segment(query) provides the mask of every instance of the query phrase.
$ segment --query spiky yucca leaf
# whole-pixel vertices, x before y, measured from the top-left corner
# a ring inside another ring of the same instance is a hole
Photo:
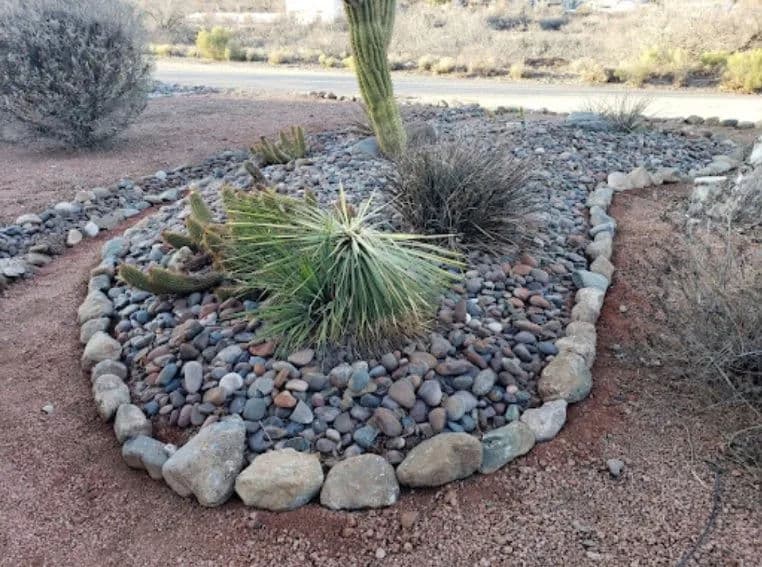
[[[431,237],[385,232],[378,208],[372,210],[370,200],[354,211],[342,190],[337,207],[322,210],[310,202],[279,195],[271,190],[254,194],[224,193],[230,236],[225,256],[225,266],[242,288],[264,290],[268,298],[259,313],[271,336],[280,338],[280,348],[285,351],[308,345],[321,348],[342,343],[363,350],[378,350],[395,341],[420,331],[433,314],[437,298],[454,276],[443,267],[461,267],[459,254],[430,243]]]

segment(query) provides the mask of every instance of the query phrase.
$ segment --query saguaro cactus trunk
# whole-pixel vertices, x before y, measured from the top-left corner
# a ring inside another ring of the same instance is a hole
[[[351,43],[359,85],[380,147],[383,153],[390,155],[399,154],[406,145],[405,133],[399,109],[394,97],[387,54],[393,30],[396,7],[396,0],[344,0],[344,5],[350,27]]]

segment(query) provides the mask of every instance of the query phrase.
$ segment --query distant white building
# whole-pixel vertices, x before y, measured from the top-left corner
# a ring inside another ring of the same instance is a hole
[[[329,23],[333,22],[343,17],[344,13],[342,0],[285,0],[285,10],[287,15],[292,15],[306,23],[317,21]]]

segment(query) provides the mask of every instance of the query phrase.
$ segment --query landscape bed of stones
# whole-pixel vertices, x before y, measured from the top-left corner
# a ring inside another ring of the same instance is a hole
[[[460,137],[477,143],[508,147],[517,158],[532,160],[529,184],[545,202],[538,220],[542,228],[531,249],[470,253],[462,277],[431,310],[437,316],[429,333],[398,350],[359,360],[341,352],[338,360],[324,361],[309,347],[280,359],[256,319],[257,300],[217,299],[213,292],[163,298],[127,286],[114,276],[119,263],[172,266],[181,255],[161,242],[161,229],[181,230],[188,209],[182,193],[193,185],[221,220],[223,213],[218,190],[225,184],[253,191],[251,177],[243,166],[247,152],[228,152],[197,166],[159,173],[138,183],[126,180],[108,189],[94,190],[18,224],[21,234],[4,228],[6,264],[50,252],[48,242],[73,244],[72,230],[92,236],[87,227],[112,216],[109,227],[155,203],[163,206],[102,247],[100,264],[93,269],[86,299],[78,311],[84,368],[90,374],[97,408],[104,420],[112,420],[126,463],[164,481],[182,496],[194,495],[203,506],[220,505],[236,492],[246,504],[272,510],[290,510],[316,498],[332,509],[354,509],[392,505],[401,488],[436,486],[480,472],[487,475],[559,433],[565,422],[567,404],[580,402],[590,393],[596,341],[595,326],[614,268],[610,261],[617,222],[606,213],[614,192],[709,174],[730,163],[733,143],[721,138],[651,130],[622,134],[586,117],[523,121],[516,116],[491,114],[478,107],[445,108],[423,107],[408,114],[433,126],[442,140]],[[345,130],[312,135],[309,157],[288,164],[264,167],[262,172],[277,191],[300,196],[309,188],[326,207],[343,187],[351,201],[388,199],[384,189],[394,169],[357,133]]]

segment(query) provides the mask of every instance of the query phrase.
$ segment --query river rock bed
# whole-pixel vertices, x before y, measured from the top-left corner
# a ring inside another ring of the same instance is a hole
[[[517,250],[502,255],[470,254],[463,280],[444,295],[437,311],[437,323],[430,334],[400,350],[366,360],[345,359],[329,366],[308,349],[292,353],[285,361],[273,357],[274,343],[261,338],[254,301],[229,300],[219,303],[212,293],[198,293],[182,298],[161,298],[127,287],[111,277],[120,262],[168,265],[174,253],[159,241],[160,229],[181,229],[187,210],[183,201],[167,205],[103,247],[103,260],[91,282],[92,316],[83,327],[81,339],[86,344],[97,332],[108,331],[119,342],[133,402],[153,421],[190,431],[230,415],[239,415],[245,424],[248,460],[272,449],[290,448],[320,453],[327,464],[370,451],[397,465],[413,446],[441,431],[479,434],[518,420],[523,413],[542,404],[537,382],[543,368],[559,353],[556,345],[569,321],[575,287],[571,274],[589,268],[584,251],[589,242],[586,202],[590,191],[612,170],[646,166],[653,169],[670,167],[684,173],[718,154],[718,141],[701,138],[694,139],[651,131],[631,134],[586,129],[559,121],[518,121],[486,116],[480,108],[426,110],[423,114],[445,140],[456,135],[481,143],[510,146],[515,156],[533,159],[532,185],[544,198],[543,229],[530,255]],[[364,153],[360,137],[347,132],[315,135],[311,157],[286,165],[263,168],[265,175],[279,191],[298,195],[310,188],[324,205],[333,202],[342,184],[351,200],[384,199],[384,184],[392,172],[389,163]],[[195,184],[220,216],[219,188],[224,182],[245,189],[252,183],[244,168],[230,167],[222,173],[204,177]]]
[[[561,120],[511,120],[472,107],[455,109],[424,109],[418,113],[447,140],[457,136],[489,150],[505,144],[516,156],[533,160],[528,185],[541,201],[541,212],[528,219],[542,227],[528,252],[519,249],[469,254],[461,279],[439,298],[432,332],[395,350],[362,360],[340,350],[323,360],[309,347],[277,359],[274,344],[257,322],[257,301],[230,299],[220,302],[213,293],[196,293],[184,298],[160,297],[122,285],[114,276],[119,263],[171,266],[183,261],[183,251],[168,249],[159,237],[161,229],[181,229],[188,212],[184,199],[164,206],[103,246],[101,263],[92,270],[87,296],[78,311],[83,368],[90,373],[97,410],[104,420],[112,419],[125,463],[165,482],[181,496],[194,495],[202,506],[220,506],[235,492],[246,505],[276,511],[295,509],[318,496],[327,508],[348,510],[388,506],[396,502],[401,487],[434,487],[479,473],[490,474],[542,442],[552,440],[565,425],[567,405],[584,400],[591,391],[597,339],[595,326],[615,269],[611,261],[617,223],[607,212],[616,191],[681,180],[687,172],[716,161],[714,155],[731,146],[725,141],[653,131],[628,134]],[[375,155],[373,143],[348,130],[312,136],[312,155],[286,165],[263,168],[269,183],[281,192],[300,196],[308,189],[327,207],[343,186],[352,202],[371,197],[383,203],[392,165]],[[194,183],[219,220],[224,220],[218,192],[224,183],[248,191],[253,181],[240,165],[220,175],[206,176]],[[385,213],[391,227],[400,224],[389,206]]]

